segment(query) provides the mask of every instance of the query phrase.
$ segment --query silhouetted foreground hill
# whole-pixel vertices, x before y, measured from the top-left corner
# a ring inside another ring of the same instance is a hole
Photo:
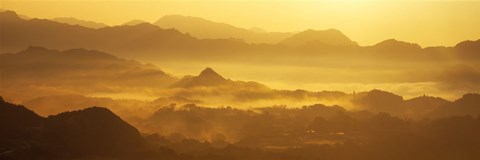
[[[110,158],[119,159],[130,159],[152,157],[161,158],[176,155],[170,151],[158,149],[157,151],[150,151],[139,131],[135,128],[124,121],[106,108],[96,107],[87,108],[82,110],[67,112],[45,118],[39,116],[33,112],[20,105],[15,105],[4,101],[0,98],[0,127],[2,131],[0,134],[0,159],[106,159]],[[143,155],[144,152],[150,154],[148,155]]]
[[[11,104],[4,101],[2,97],[0,97],[0,128],[3,130],[0,133],[0,137],[3,143],[4,141],[11,138],[13,139],[20,138],[18,139],[27,138],[34,138],[32,132],[36,132],[42,124],[43,118],[38,115],[32,111],[29,110],[23,106]]]
[[[60,156],[73,156],[73,157],[90,155],[109,156],[116,154],[121,154],[130,149],[129,146],[137,147],[141,147],[141,138],[140,134],[137,130],[120,119],[107,109],[95,107],[77,111],[64,113],[46,118],[41,117],[22,106],[12,104],[0,100],[0,121],[2,130],[1,135],[1,152],[0,157],[17,156],[27,158],[44,158]]]
[[[45,121],[43,125],[45,138],[50,142],[57,145],[63,145],[61,149],[68,153],[75,155],[76,154],[80,155],[90,153],[100,155],[104,154],[109,155],[128,152],[133,148],[142,147],[142,138],[138,130],[125,122],[109,110],[105,108],[95,107],[90,107],[82,110],[62,113],[53,116],[49,116]]]

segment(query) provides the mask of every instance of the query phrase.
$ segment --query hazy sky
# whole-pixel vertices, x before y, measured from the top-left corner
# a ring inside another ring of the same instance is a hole
[[[43,0],[30,1],[18,0],[14,1],[6,0],[0,0],[0,8],[16,11],[27,16],[42,18],[65,17],[73,17],[105,23],[109,25],[117,25],[133,19],[140,19],[153,22],[165,15],[178,14],[202,17],[214,21],[223,22],[237,26],[247,28],[255,26],[271,31],[298,31],[311,28],[320,30],[332,28],[339,29],[352,39],[362,45],[371,45],[386,39],[393,38],[400,40],[418,43],[423,46],[452,45],[464,40],[475,40],[480,38],[480,1],[442,1],[384,0],[380,1],[354,0],[335,1],[331,0],[304,1],[294,0],[275,1],[271,0],[224,0],[194,1],[190,0],[172,1],[159,0],[155,1],[111,0],[101,1],[85,0],[41,1]]]

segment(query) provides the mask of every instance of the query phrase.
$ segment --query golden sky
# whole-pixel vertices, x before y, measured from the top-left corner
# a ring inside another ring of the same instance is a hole
[[[418,43],[423,46],[452,45],[464,40],[475,40],[480,38],[480,1],[447,1],[379,0],[375,1],[361,0],[319,0],[315,1],[289,0],[278,1],[268,0],[198,0],[194,1],[190,0],[172,1],[159,0],[155,1],[111,0],[98,1],[90,0],[69,0],[57,1],[51,0],[47,1],[41,0],[30,1],[18,0],[0,0],[0,8],[16,11],[27,16],[41,18],[70,17],[101,22],[111,25],[117,25],[135,19],[139,19],[153,22],[165,15],[177,14],[201,17],[214,21],[223,22],[245,28],[258,27],[271,31],[298,31],[311,28],[320,30],[334,28],[340,30],[352,39],[363,45],[371,45],[386,39],[393,38],[400,40]]]

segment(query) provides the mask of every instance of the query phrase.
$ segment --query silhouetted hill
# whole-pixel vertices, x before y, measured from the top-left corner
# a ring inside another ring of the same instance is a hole
[[[94,107],[76,111],[62,113],[44,118],[27,109],[23,106],[11,104],[0,99],[0,126],[2,131],[0,134],[0,159],[70,159],[94,157],[115,158],[125,159],[125,156],[132,156],[141,151],[146,149],[143,139],[138,130],[127,123],[106,108]]]
[[[57,22],[64,23],[72,25],[77,25],[90,28],[96,29],[106,27],[108,26],[106,24],[90,21],[82,20],[71,17],[60,17],[56,18],[50,19]]]
[[[175,87],[184,87],[188,88],[198,86],[208,86],[223,85],[229,82],[228,80],[224,78],[213,70],[213,69],[207,67],[207,68],[202,71],[198,76],[191,76],[189,77],[187,76],[180,80],[180,81],[173,85]]]
[[[439,97],[423,96],[419,96],[421,97],[416,97],[411,99],[405,100],[405,102],[404,106],[406,107],[405,116],[414,119],[422,119],[426,117],[428,115],[435,111],[440,107],[445,105],[451,103],[451,102]]]
[[[2,20],[3,21],[6,23],[14,21],[18,21],[22,19],[17,14],[17,13],[13,11],[7,10],[5,11],[1,11],[1,15],[0,13]]]
[[[476,58],[474,59],[480,58],[480,53],[479,55],[480,47],[480,38],[479,40],[473,41],[464,41],[457,44],[454,48],[457,51],[461,53],[460,56],[467,58]]]
[[[449,101],[439,97],[423,96],[419,96],[421,97],[416,97],[411,99],[405,100],[406,106],[407,106],[413,109],[413,108],[418,109],[431,110],[437,107],[442,106],[451,102]]]
[[[233,26],[228,24],[215,22],[210,21],[202,18],[196,17],[176,15],[168,15],[163,17],[156,22],[154,24],[159,26],[163,28],[174,28],[184,33],[188,33],[196,37],[204,39],[224,39],[231,38],[242,39],[248,42],[253,43],[268,43],[272,44],[277,43],[283,39],[292,35],[292,33],[268,32],[257,32]]]
[[[468,93],[470,94],[467,94],[463,95],[463,97],[451,103],[441,106],[436,110],[428,116],[437,117],[460,116],[470,115],[471,116],[479,116],[480,114],[480,94]]]
[[[373,46],[371,47],[375,50],[373,51],[383,52],[387,52],[385,53],[392,52],[404,52],[406,53],[417,52],[421,51],[422,48],[417,44],[400,41],[393,39],[389,39],[387,40],[386,40],[376,44]]]
[[[344,34],[337,30],[332,29],[326,30],[318,30],[320,31],[310,29],[296,34],[288,38],[287,38],[279,43],[280,44],[293,47],[297,47],[305,45],[315,45],[336,46],[357,46],[357,43],[351,40],[346,36]]]
[[[465,95],[461,98],[451,102],[439,97],[421,96],[406,100],[405,100],[400,96],[387,92],[378,90],[373,90],[368,92],[363,92],[353,95],[352,102],[357,109],[362,109],[374,112],[386,112],[396,116],[418,120],[426,118],[442,118],[452,116],[475,116],[480,115],[480,95],[471,93]]]
[[[81,110],[61,113],[47,118],[44,125],[45,132],[43,134],[48,141],[63,147],[60,149],[63,150],[67,153],[80,156],[84,154],[103,155],[111,155],[131,152],[135,150],[135,148],[142,146],[142,137],[137,129],[127,123],[106,108],[94,107]]]
[[[2,130],[0,133],[0,142],[10,139],[14,139],[21,138],[26,139],[33,138],[35,135],[31,132],[35,132],[41,125],[44,119],[37,114],[21,105],[17,105],[10,103],[4,101],[2,97],[0,97],[0,129]]]
[[[44,78],[63,77],[68,78],[81,72],[83,74],[81,78],[87,78],[93,80],[97,78],[106,79],[109,75],[113,78],[122,78],[117,82],[139,79],[150,79],[156,83],[154,84],[167,85],[177,80],[153,65],[145,65],[135,61],[122,59],[106,53],[93,50],[77,49],[72,49],[63,51],[48,49],[47,48],[31,46],[24,50],[15,54],[0,54],[1,60],[0,59],[1,64],[0,73],[10,76],[5,78],[21,77],[27,79],[31,79],[35,78],[36,81],[40,81]]]
[[[375,89],[368,92],[364,92],[358,93],[354,95],[353,103],[358,106],[369,111],[378,112],[400,113],[404,110],[404,101],[402,97],[391,93]]]

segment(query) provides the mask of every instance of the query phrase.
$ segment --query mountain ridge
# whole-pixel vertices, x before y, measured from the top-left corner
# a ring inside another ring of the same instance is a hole
[[[283,32],[257,32],[242,28],[238,27],[225,23],[211,21],[203,18],[191,16],[175,15],[166,15],[155,22],[154,24],[163,28],[174,28],[183,32],[188,33],[192,35],[201,39],[225,39],[232,38],[243,39],[249,43],[261,43],[274,44],[291,35],[293,33]]]

